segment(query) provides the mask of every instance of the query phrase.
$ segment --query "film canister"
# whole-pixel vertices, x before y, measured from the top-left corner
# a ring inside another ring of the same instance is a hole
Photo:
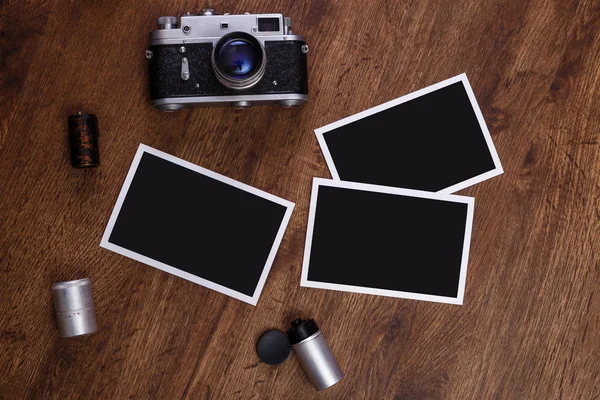
[[[99,156],[98,135],[99,137],[98,124],[98,120],[96,116],[92,114],[80,113],[68,116],[68,122],[70,149],[72,166],[78,168],[98,167],[100,162]]]
[[[287,331],[287,335],[292,348],[294,351],[309,379],[317,390],[323,390],[339,382],[344,376],[331,351],[328,346],[322,333],[313,319],[306,320],[298,319],[292,322],[292,327]]]
[[[57,282],[52,285],[52,293],[60,337],[67,338],[88,335],[97,331],[97,326],[93,300],[92,296],[90,280],[86,278],[64,282]]]

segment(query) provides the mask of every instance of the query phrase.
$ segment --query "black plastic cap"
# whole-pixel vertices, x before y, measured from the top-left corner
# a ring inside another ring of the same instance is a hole
[[[256,351],[260,360],[270,365],[276,365],[280,364],[287,359],[291,350],[291,346],[287,337],[282,331],[276,330],[269,330],[264,332],[258,340],[256,346]]]
[[[292,322],[292,327],[287,331],[287,335],[290,343],[294,345],[302,341],[315,334],[319,329],[316,323],[313,319],[305,320],[297,319]]]

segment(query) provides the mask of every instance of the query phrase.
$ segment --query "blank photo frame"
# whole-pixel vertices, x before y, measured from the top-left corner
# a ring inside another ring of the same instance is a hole
[[[466,75],[462,74],[314,130],[333,178],[340,180],[445,193],[452,193],[503,173],[500,161],[484,119]]]
[[[140,144],[109,220],[101,242],[102,247],[250,304],[256,305],[293,210],[293,203],[147,146]]]
[[[474,199],[470,197],[315,178],[313,183],[301,280],[301,286],[454,304],[462,304],[464,293],[473,216]]]

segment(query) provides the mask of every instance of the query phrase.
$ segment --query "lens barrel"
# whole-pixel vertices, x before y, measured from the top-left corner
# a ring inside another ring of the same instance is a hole
[[[220,83],[231,89],[240,90],[248,89],[258,83],[265,73],[267,59],[265,50],[263,46],[254,36],[244,32],[233,32],[222,37],[213,48],[211,59],[212,66],[216,76]]]

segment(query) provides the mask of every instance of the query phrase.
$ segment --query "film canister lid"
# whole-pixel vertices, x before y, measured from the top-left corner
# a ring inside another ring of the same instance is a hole
[[[299,343],[313,335],[319,331],[319,329],[316,323],[313,319],[303,320],[299,318],[292,322],[292,327],[286,332],[291,346]]]
[[[256,346],[256,351],[260,360],[270,365],[276,365],[280,364],[288,358],[291,348],[288,338],[282,331],[272,329],[264,332],[258,340]]]

